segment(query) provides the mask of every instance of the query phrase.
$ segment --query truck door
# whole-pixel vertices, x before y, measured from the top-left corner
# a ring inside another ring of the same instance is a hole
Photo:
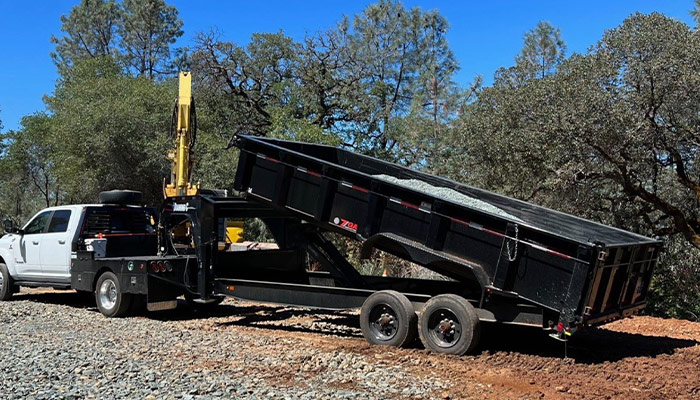
[[[58,209],[53,212],[46,232],[42,234],[40,254],[40,262],[43,273],[49,280],[57,282],[70,282],[71,241],[72,237],[69,229],[69,225],[71,218],[71,209]]]
[[[40,259],[40,251],[43,233],[46,228],[51,215],[52,211],[43,211],[35,216],[24,228],[24,233],[13,250],[15,258],[17,274],[20,279],[34,279],[42,280],[42,273]]]

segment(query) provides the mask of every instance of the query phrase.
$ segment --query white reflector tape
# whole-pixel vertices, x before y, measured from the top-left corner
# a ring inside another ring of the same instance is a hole
[[[172,300],[170,301],[165,301],[159,302],[147,303],[147,310],[150,311],[160,311],[174,309],[177,307],[177,302],[176,300]]]

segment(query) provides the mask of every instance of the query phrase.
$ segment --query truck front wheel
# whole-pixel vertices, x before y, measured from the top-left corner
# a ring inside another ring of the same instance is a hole
[[[0,262],[0,300],[9,300],[13,294],[17,290],[7,268],[6,264]]]
[[[421,341],[427,349],[437,353],[460,355],[473,351],[478,343],[480,335],[480,322],[476,310],[465,298],[452,294],[443,294],[431,298],[424,306],[419,319],[418,330]]]
[[[384,290],[372,294],[364,301],[360,314],[360,322],[362,334],[370,344],[395,346],[402,347],[411,344],[416,336],[417,317],[412,304],[406,296],[393,290]]]
[[[98,308],[102,314],[108,317],[119,317],[125,315],[131,304],[132,299],[130,294],[122,293],[118,279],[114,273],[110,272],[106,272],[101,275],[96,284],[95,297]]]

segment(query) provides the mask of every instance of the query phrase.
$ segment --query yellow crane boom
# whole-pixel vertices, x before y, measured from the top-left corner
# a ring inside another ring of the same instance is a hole
[[[168,197],[197,195],[200,189],[198,184],[192,184],[191,180],[192,164],[194,163],[192,150],[196,133],[196,116],[192,94],[192,77],[190,72],[180,72],[178,77],[179,87],[179,93],[177,102],[175,106],[175,113],[174,118],[176,121],[175,126],[176,148],[168,153],[168,158],[172,163],[172,167],[170,183],[164,187],[164,196]]]

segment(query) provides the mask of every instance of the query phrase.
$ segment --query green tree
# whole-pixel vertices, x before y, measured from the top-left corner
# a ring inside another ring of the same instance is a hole
[[[552,79],[532,81],[522,88],[496,87],[485,91],[470,111],[463,127],[475,164],[488,160],[499,165],[498,171],[484,173],[480,180],[490,186],[499,186],[520,197],[531,199],[548,191],[558,197],[564,189],[570,191],[566,204],[573,211],[590,212],[586,205],[595,204],[604,213],[624,216],[627,227],[647,229],[650,234],[665,235],[680,233],[694,246],[700,247],[698,204],[700,191],[697,180],[698,140],[694,127],[700,125],[696,103],[700,88],[697,72],[700,59],[695,53],[699,48],[698,34],[682,23],[658,14],[634,14],[618,28],[609,31],[587,56],[573,56]],[[584,192],[594,193],[595,201],[588,196],[581,197]]]
[[[649,15],[635,14],[626,19],[622,25],[607,32],[598,44],[585,55],[576,55],[560,65],[557,72],[542,79],[531,79],[521,85],[501,84],[497,79],[493,87],[481,90],[478,100],[464,110],[454,142],[462,148],[461,156],[450,161],[452,173],[477,185],[641,233],[666,237],[673,241],[683,238],[686,243],[669,249],[660,270],[674,272],[657,275],[655,288],[667,294],[682,286],[689,276],[699,276],[698,265],[679,260],[697,259],[700,247],[699,140],[696,127],[700,126],[699,33],[681,22],[656,13]],[[685,310],[700,306],[700,297],[696,295],[682,306]]]
[[[195,49],[191,57],[192,67],[196,84],[204,96],[199,99],[206,107],[215,111],[217,129],[225,134],[240,132],[254,134],[268,134],[273,124],[272,113],[273,109],[286,105],[297,106],[290,98],[298,49],[298,45],[290,38],[281,33],[271,34],[254,34],[245,49],[231,42],[221,41],[215,33],[199,35]]]
[[[12,217],[19,221],[23,221],[40,208],[59,204],[62,198],[63,193],[53,171],[53,149],[49,142],[49,137],[52,124],[52,118],[44,113],[36,113],[22,118],[20,129],[16,131],[12,130],[1,135],[2,147],[2,158],[0,158],[0,180],[3,184],[0,190],[0,210],[3,215]]]
[[[562,38],[560,29],[556,28],[546,21],[541,21],[535,28],[524,35],[524,45],[520,53],[516,58],[516,64],[522,67],[526,74],[531,78],[543,78],[556,72],[556,68],[565,58],[566,46]]]
[[[325,32],[306,37],[301,44],[281,34],[254,34],[249,45],[244,48],[218,39],[216,34],[201,35],[190,59],[199,84],[204,88],[206,105],[218,111],[219,125],[229,127],[228,131],[305,137],[344,143],[360,151],[408,163],[424,163],[426,152],[413,150],[417,147],[410,142],[423,140],[418,134],[410,138],[406,132],[409,115],[414,114],[413,123],[425,120],[433,137],[442,133],[447,122],[456,116],[460,91],[452,78],[458,67],[445,39],[448,23],[437,11],[407,10],[400,2],[383,0],[369,6],[350,23],[350,18],[343,18],[336,27]],[[425,140],[425,144],[433,144],[434,140]],[[329,138],[328,133],[335,135],[338,139]]]
[[[171,74],[173,70],[170,47],[183,33],[182,29],[183,23],[178,16],[178,11],[174,6],[168,5],[162,0],[124,0],[122,4],[122,17],[118,26],[118,32],[121,38],[120,46],[123,50],[125,64],[139,75],[146,75],[151,78],[157,76]]]
[[[694,9],[689,12],[689,14],[693,17],[696,22],[696,26],[700,26],[700,0],[695,0],[694,3]]]
[[[51,41],[56,46],[55,51],[50,54],[58,66],[70,66],[77,60],[111,55],[116,56],[118,52],[116,30],[121,16],[119,8],[114,0],[82,0],[80,4],[73,7],[69,15],[61,17],[63,36],[57,37],[52,35]]]
[[[445,158],[450,157],[451,147],[449,138],[453,123],[463,105],[471,99],[481,85],[481,77],[477,76],[469,88],[462,88],[453,79],[454,74],[458,69],[458,64],[446,41],[446,34],[449,28],[447,21],[435,10],[426,12],[416,21],[420,26],[414,30],[421,35],[417,39],[418,73],[413,92],[413,98],[400,135],[404,137],[399,144],[401,161],[406,164],[440,173]]]
[[[99,192],[104,190],[130,188],[143,191],[147,202],[157,204],[162,198],[163,177],[168,176],[168,163],[165,158],[168,139],[168,133],[172,104],[176,91],[173,81],[157,82],[146,77],[130,77],[111,57],[102,57],[78,62],[58,80],[54,94],[46,100],[54,122],[51,132],[51,142],[54,153],[54,169],[69,202],[94,202]]]

